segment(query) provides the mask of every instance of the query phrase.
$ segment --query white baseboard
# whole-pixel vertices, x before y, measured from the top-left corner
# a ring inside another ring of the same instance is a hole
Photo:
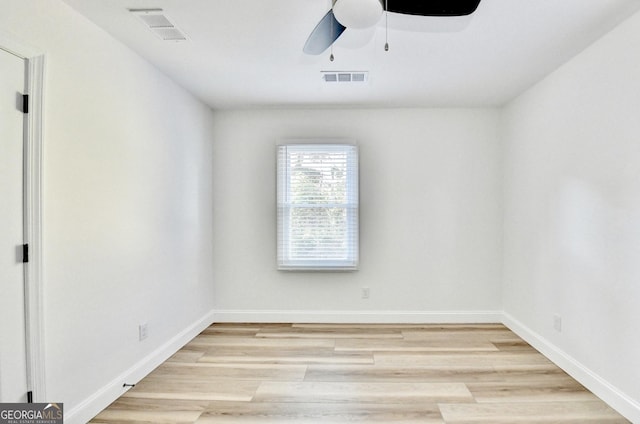
[[[592,392],[633,423],[640,423],[640,404],[632,399],[568,354],[517,320],[508,313],[504,313],[502,322],[506,326],[566,372]]]
[[[442,311],[438,312],[422,311],[303,311],[289,310],[285,311],[271,310],[219,310],[214,313],[214,322],[283,323],[348,323],[359,324],[370,323],[393,324],[405,323],[409,324],[452,323],[502,323],[502,313],[498,311]]]
[[[510,315],[499,311],[443,311],[439,312],[419,311],[285,311],[263,310],[221,310],[210,312],[143,359],[65,414],[65,424],[78,424],[85,423],[125,392],[122,386],[124,381],[137,382],[172,355],[184,345],[214,322],[297,323],[368,323],[393,324],[496,323],[504,324],[583,385],[632,422],[640,424],[640,404],[616,388],[572,357]]]
[[[211,311],[138,362],[95,393],[91,395],[78,405],[65,414],[64,420],[66,424],[83,424],[87,422],[124,393],[123,382],[131,382],[136,383],[165,361],[192,339],[214,322],[214,312]]]

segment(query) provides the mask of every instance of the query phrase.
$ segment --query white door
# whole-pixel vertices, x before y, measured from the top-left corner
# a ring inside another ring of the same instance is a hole
[[[24,172],[23,167],[23,128],[25,119],[23,114],[21,101],[25,88],[25,60],[0,49],[0,402],[26,402],[28,389],[27,376],[25,316],[25,278],[21,246],[24,242],[23,201]]]

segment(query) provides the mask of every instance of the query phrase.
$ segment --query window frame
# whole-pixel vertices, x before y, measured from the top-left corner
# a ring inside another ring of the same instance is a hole
[[[288,141],[277,146],[277,202],[277,269],[284,271],[357,271],[359,266],[359,147],[352,141],[333,141],[316,140],[307,142],[293,141]],[[346,198],[344,203],[295,204],[291,199],[291,176],[290,155],[304,151],[315,152],[320,153],[327,153],[335,150],[345,154],[346,158],[345,170],[346,174]],[[344,240],[347,254],[345,259],[327,258],[295,258],[292,246],[295,238],[291,236],[294,228],[291,222],[292,213],[296,208],[345,208],[346,232]],[[283,166],[282,160],[287,162]]]

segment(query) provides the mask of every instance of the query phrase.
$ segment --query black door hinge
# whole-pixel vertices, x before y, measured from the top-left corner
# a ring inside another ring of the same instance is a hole
[[[33,403],[33,391],[28,391],[27,394],[27,403]]]
[[[23,113],[28,114],[29,112],[29,95],[27,94],[23,94],[23,102],[22,109]]]
[[[29,245],[27,244],[23,244],[23,258],[22,262],[24,263],[28,263],[29,261]]]

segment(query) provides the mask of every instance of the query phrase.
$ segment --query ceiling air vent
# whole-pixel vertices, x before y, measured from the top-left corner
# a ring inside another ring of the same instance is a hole
[[[364,83],[368,81],[368,71],[321,71],[323,81],[330,83]]]
[[[170,21],[160,8],[153,9],[129,9],[130,12],[135,15],[155,34],[163,40],[168,41],[186,41],[187,39],[185,35]]]

